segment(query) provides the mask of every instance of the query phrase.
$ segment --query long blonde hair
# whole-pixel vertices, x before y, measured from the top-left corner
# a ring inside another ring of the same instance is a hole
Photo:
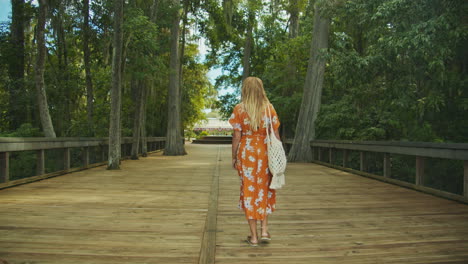
[[[250,119],[250,125],[252,130],[257,131],[261,123],[262,117],[262,113],[265,107],[269,105],[269,101],[266,95],[261,79],[254,77],[248,77],[243,81],[242,92],[242,102],[244,109],[247,113]]]

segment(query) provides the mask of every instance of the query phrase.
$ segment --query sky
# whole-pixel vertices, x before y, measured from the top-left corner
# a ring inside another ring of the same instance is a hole
[[[0,22],[1,22],[9,20],[9,18],[8,18],[11,14],[11,5],[10,0],[0,0]]]

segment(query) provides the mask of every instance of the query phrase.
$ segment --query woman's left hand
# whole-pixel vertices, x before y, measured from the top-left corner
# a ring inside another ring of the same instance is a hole
[[[232,165],[233,169],[237,170],[236,166],[237,160],[238,159],[232,159]]]

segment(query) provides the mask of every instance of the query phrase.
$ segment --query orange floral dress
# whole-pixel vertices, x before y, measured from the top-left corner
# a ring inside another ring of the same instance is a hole
[[[269,188],[272,176],[268,168],[268,160],[266,140],[266,128],[270,127],[270,119],[264,111],[260,127],[257,131],[253,131],[250,126],[250,120],[246,111],[244,111],[242,103],[236,105],[229,120],[234,130],[240,131],[242,135],[237,152],[237,162],[236,167],[241,180],[240,193],[239,208],[244,210],[247,219],[263,220],[266,215],[270,214],[275,210],[276,198],[275,190]],[[278,117],[274,108],[271,104],[269,105],[274,129],[276,130],[280,125]]]

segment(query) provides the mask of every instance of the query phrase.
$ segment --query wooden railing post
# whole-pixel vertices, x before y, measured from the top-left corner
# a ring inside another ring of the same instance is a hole
[[[311,147],[311,152],[312,160],[315,160],[315,150],[316,148],[312,146]]]
[[[89,147],[83,147],[83,166],[86,167],[89,165]]]
[[[0,152],[0,183],[8,182],[9,180],[9,152]]]
[[[424,177],[425,179],[424,172],[424,165],[425,161],[424,157],[418,156],[416,158],[416,185],[423,185],[425,184]]]
[[[464,197],[467,198],[468,198],[468,160],[465,160],[464,163]]]
[[[333,149],[331,148],[329,148],[329,163],[332,164],[333,164]]]
[[[322,159],[322,150],[321,152],[322,148],[321,147],[317,147],[318,151],[318,161],[321,161]]]
[[[100,146],[101,156],[101,162],[107,161],[106,160],[106,152],[107,148],[105,147],[108,145],[102,145]]]
[[[346,168],[348,161],[348,150],[344,149],[343,150],[343,165],[341,165],[345,168]]]
[[[384,162],[383,160],[384,177],[386,177],[390,178],[391,176],[391,163],[390,154],[388,153],[384,153]]]
[[[64,151],[64,170],[69,170],[71,166],[70,165],[70,148],[65,148],[63,149]]]
[[[45,174],[45,153],[44,149],[39,149],[41,150],[37,150],[37,160],[36,173],[37,175],[41,175]]]
[[[361,151],[360,154],[360,171],[366,171],[366,167],[365,152]]]

